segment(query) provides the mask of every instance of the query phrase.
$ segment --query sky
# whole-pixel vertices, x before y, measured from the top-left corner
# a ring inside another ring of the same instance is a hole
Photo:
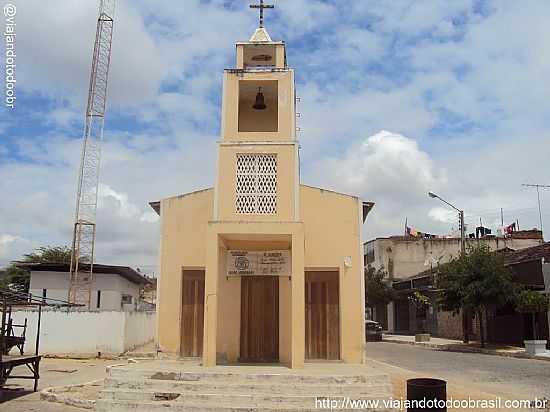
[[[277,0],[275,10],[266,10],[266,27],[273,39],[286,41],[288,62],[296,70],[301,151],[301,182],[356,195],[376,203],[363,228],[363,239],[403,234],[405,221],[417,230],[444,235],[457,229],[457,213],[426,195],[430,189],[465,211],[469,232],[480,222],[496,230],[500,225],[502,207],[505,225],[519,220],[521,230],[540,226],[536,191],[520,186],[524,183],[550,184],[550,24],[550,4],[547,0],[503,1],[445,0],[365,0],[344,2],[333,0]],[[97,217],[96,262],[129,265],[153,274],[158,269],[159,221],[148,202],[214,185],[216,143],[220,136],[222,69],[234,66],[235,41],[247,40],[257,27],[257,12],[248,8],[249,0],[117,0]],[[0,267],[41,245],[70,245],[85,107],[98,7],[97,1],[47,0],[11,0],[16,7],[16,107],[0,109]],[[550,236],[550,189],[541,191],[546,239]]]

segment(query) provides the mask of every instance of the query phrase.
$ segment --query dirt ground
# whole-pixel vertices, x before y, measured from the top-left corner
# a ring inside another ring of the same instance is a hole
[[[60,404],[40,400],[40,390],[45,388],[79,384],[100,380],[104,378],[106,366],[124,363],[127,361],[94,359],[86,360],[56,359],[45,358],[41,360],[39,388],[36,393],[32,392],[33,380],[22,380],[16,379],[8,380],[4,388],[0,392],[0,411],[6,412],[82,412],[82,409],[75,408]],[[89,399],[97,398],[101,387],[94,384],[79,390],[79,394],[75,396]],[[18,374],[27,374],[25,367],[19,367],[13,371]]]
[[[103,383],[97,381],[104,379],[106,366],[118,364],[127,364],[128,360],[103,360],[99,359],[81,360],[57,359],[43,359],[41,363],[41,377],[39,385],[39,391],[45,388],[81,384],[95,381],[89,385],[71,390],[71,397],[83,399],[97,399]],[[40,392],[32,393],[33,380],[9,380],[4,390],[0,390],[0,411],[5,412],[81,412],[84,410],[65,405],[40,400]],[[389,375],[393,386],[393,399],[406,399],[406,380],[418,376],[420,372],[407,369],[374,359],[368,359],[368,365],[372,368]],[[468,385],[462,381],[458,383],[450,378],[447,385],[447,397],[457,399],[473,399],[486,400],[495,398],[495,394],[480,390],[475,381]],[[487,411],[488,409],[468,409],[468,411]],[[511,409],[489,409],[492,411],[506,411]],[[16,373],[26,373],[24,369]],[[534,409],[515,409],[532,411]]]

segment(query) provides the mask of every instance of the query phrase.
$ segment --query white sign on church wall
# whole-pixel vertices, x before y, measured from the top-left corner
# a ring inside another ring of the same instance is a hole
[[[291,255],[289,250],[257,251],[243,251],[231,250],[227,252],[227,270],[228,276],[291,276]]]

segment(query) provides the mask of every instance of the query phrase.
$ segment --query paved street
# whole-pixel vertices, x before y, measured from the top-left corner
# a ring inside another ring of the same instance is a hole
[[[372,342],[367,344],[367,357],[372,367],[391,376],[394,387],[394,397],[405,397],[405,380],[414,377],[435,377],[448,380],[448,395],[456,398],[491,399],[497,396],[509,399],[531,399],[544,396],[550,398],[550,362],[534,360],[509,358],[479,354],[456,353],[430,350],[409,345],[381,342]],[[40,388],[88,382],[93,380],[100,379],[104,376],[105,367],[110,364],[121,363],[121,361],[44,359],[42,365],[42,376]],[[0,401],[0,411],[5,412],[78,412],[83,410],[63,405],[39,401],[39,393],[14,390],[18,385],[29,390],[32,386],[31,381],[10,381],[8,387],[13,390],[2,393],[4,402]]]
[[[367,344],[367,357],[376,364],[382,367],[393,376],[406,377],[431,377],[440,378],[448,381],[451,391],[455,390],[460,392],[462,396],[474,394],[477,399],[486,396],[497,396],[510,399],[531,399],[545,397],[550,398],[550,362],[535,360],[510,358],[480,354],[458,353],[438,351],[401,344],[382,342],[372,342]]]

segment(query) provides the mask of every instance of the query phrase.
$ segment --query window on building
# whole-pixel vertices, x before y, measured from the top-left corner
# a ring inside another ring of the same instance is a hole
[[[99,289],[97,292],[97,303],[96,308],[99,309],[100,309],[101,305],[101,292]]]
[[[277,214],[277,156],[274,154],[258,154],[237,154],[236,181],[236,214]]]
[[[367,243],[365,246],[365,264],[367,265],[375,262],[375,254],[374,243]]]
[[[123,305],[127,304],[131,304],[133,299],[131,295],[128,295],[124,294],[123,296],[122,294],[122,298],[121,302]]]
[[[42,292],[42,299],[45,303],[45,301],[47,297],[47,289],[43,289]]]

